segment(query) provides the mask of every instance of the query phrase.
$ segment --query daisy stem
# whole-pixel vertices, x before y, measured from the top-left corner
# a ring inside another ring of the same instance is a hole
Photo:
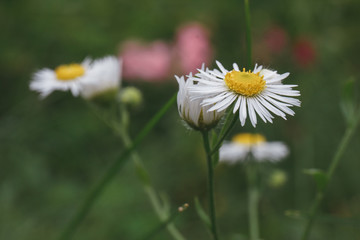
[[[248,69],[251,69],[252,67],[252,45],[251,34],[251,30],[250,13],[249,0],[244,0],[245,21],[246,27],[246,41],[247,57],[247,61]]]
[[[178,210],[174,212],[164,221],[158,226],[149,233],[145,236],[147,237],[141,238],[144,240],[148,240],[152,239],[160,232],[166,227],[174,221],[176,217],[177,217],[186,209],[186,206],[184,204],[182,207],[184,210],[182,210],[182,211]]]
[[[166,227],[172,237],[176,240],[185,240],[185,239],[175,226],[174,224],[167,220],[169,214],[165,208],[161,204],[155,189],[151,184],[150,178],[148,173],[139,155],[134,151],[131,156],[136,168],[138,175],[139,179],[141,180],[143,184],[144,190],[150,200],[152,206],[155,212],[158,216],[161,221],[165,223],[166,221]],[[122,124],[117,132],[121,137],[124,143],[127,148],[131,146],[132,142],[125,128],[121,128]],[[121,114],[127,114],[126,109],[121,108]]]
[[[326,189],[334,173],[347,146],[349,142],[355,131],[360,119],[360,108],[357,113],[359,113],[353,122],[349,123],[343,137],[342,137],[341,141],[333,158],[326,174],[327,179],[326,184],[322,189],[318,189],[316,196],[310,209],[310,213],[307,220],[303,234],[301,239],[306,240],[309,238],[312,227],[318,211],[318,207],[319,207],[324,197]]]
[[[208,174],[209,202],[209,207],[211,223],[211,229],[213,237],[214,240],[218,240],[217,228],[216,223],[216,212],[215,208],[214,189],[213,163],[212,159],[210,145],[209,140],[209,136],[208,131],[202,131],[203,140],[204,146],[206,153],[208,168]]]
[[[72,218],[69,223],[62,232],[59,237],[60,240],[67,240],[71,238],[80,224],[86,216],[99,196],[102,194],[105,188],[111,181],[116,175],[119,171],[124,165],[129,156],[143,140],[149,133],[175,102],[176,100],[176,93],[169,100],[153,117],[145,126],[136,137],[132,145],[124,150],[118,159],[117,159],[109,166],[107,170],[100,179],[94,186],[89,193],[80,207]]]
[[[247,166],[248,191],[248,208],[250,239],[251,240],[258,240],[259,238],[259,226],[258,213],[259,191],[257,185],[258,183],[257,174],[258,168],[257,170],[257,165],[250,162]]]

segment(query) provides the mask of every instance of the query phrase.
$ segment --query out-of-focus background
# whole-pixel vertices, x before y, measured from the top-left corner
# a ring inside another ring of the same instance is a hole
[[[72,97],[70,93],[56,92],[41,101],[38,94],[29,90],[29,83],[34,72],[45,67],[53,68],[61,64],[81,61],[86,57],[98,58],[107,55],[121,55],[124,59],[124,71],[123,86],[136,86],[143,92],[144,103],[131,113],[131,132],[133,136],[178,89],[173,74],[186,74],[203,60],[213,67],[215,59],[219,60],[229,69],[234,61],[241,65],[245,64],[245,31],[242,1],[226,1],[184,0],[128,1],[121,0],[85,1],[5,0],[0,2],[0,77],[1,81],[0,110],[0,239],[12,240],[25,239],[55,239],[80,205],[89,190],[109,165],[124,149],[120,141],[87,107],[83,100]],[[268,1],[251,1],[253,48],[254,62],[290,74],[285,83],[298,84],[301,94],[302,108],[295,108],[296,115],[285,120],[277,117],[272,125],[260,122],[255,130],[248,123],[244,129],[237,127],[234,133],[246,131],[263,133],[269,140],[279,140],[287,143],[292,153],[282,163],[265,165],[261,176],[264,186],[260,204],[261,235],[263,239],[299,239],[305,221],[287,216],[306,213],[314,196],[315,185],[310,177],[302,173],[304,168],[327,168],[346,126],[339,105],[342,85],[349,79],[359,79],[359,59],[360,47],[359,18],[360,2],[355,0],[312,1],[308,0]],[[185,129],[174,106],[139,147],[138,151],[149,171],[155,187],[167,195],[174,210],[186,201],[191,207],[174,221],[187,239],[210,239],[207,229],[197,216],[193,198],[197,196],[207,210],[206,167],[200,134]],[[139,239],[159,223],[135,175],[133,163],[129,161],[106,190],[78,230],[74,239]],[[311,239],[360,239],[359,130],[349,146],[329,188]],[[219,165],[216,170],[216,199],[220,232],[224,239],[244,239],[248,231],[246,185],[243,166]],[[276,168],[285,171],[288,179],[283,185],[276,188],[267,185],[269,177]],[[167,231],[163,231],[153,239],[171,239]],[[193,33],[197,37],[188,43]]]

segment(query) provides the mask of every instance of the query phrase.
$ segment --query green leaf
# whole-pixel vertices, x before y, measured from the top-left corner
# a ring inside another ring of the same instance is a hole
[[[344,83],[342,87],[341,98],[340,106],[345,119],[346,120],[348,124],[353,122],[354,119],[356,114],[355,113],[356,106],[355,89],[355,80],[354,78],[350,78]]]
[[[213,158],[213,167],[215,168],[219,161],[219,150],[218,150],[214,153]]]
[[[327,184],[328,180],[328,178],[326,174],[323,170],[319,169],[304,169],[304,173],[312,176],[316,183],[318,190],[323,191],[325,188]]]
[[[211,230],[211,224],[209,216],[206,214],[199,201],[197,197],[196,196],[194,200],[195,202],[195,206],[197,213],[198,214],[200,218],[207,227]]]

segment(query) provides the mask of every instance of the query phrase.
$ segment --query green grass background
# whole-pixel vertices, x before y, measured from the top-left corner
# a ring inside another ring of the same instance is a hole
[[[0,80],[1,84],[0,105],[0,239],[12,240],[25,239],[55,239],[80,205],[90,188],[99,178],[107,167],[124,149],[120,141],[86,106],[83,100],[71,97],[69,93],[56,92],[44,100],[39,100],[38,95],[30,91],[28,86],[33,72],[46,66],[52,68],[63,63],[79,61],[88,56],[95,58],[118,53],[118,44],[130,38],[172,41],[177,27],[187,21],[199,21],[210,29],[216,58],[229,67],[232,62],[245,64],[245,30],[242,2],[233,0],[223,1],[158,0],[152,1],[140,0],[130,1],[118,0],[88,1],[2,0],[0,4]],[[313,41],[317,56],[316,61],[307,68],[301,68],[294,61],[289,48],[279,56],[263,62],[261,52],[254,56],[255,61],[283,72],[292,72],[286,83],[298,83],[301,94],[302,107],[295,109],[296,115],[285,120],[276,117],[274,124],[259,123],[255,130],[247,124],[244,130],[237,126],[236,131],[262,132],[270,140],[286,141],[291,150],[290,156],[280,164],[265,166],[262,177],[265,182],[272,169],[278,168],[287,172],[288,180],[282,188],[274,189],[265,186],[260,204],[261,235],[263,239],[299,239],[304,224],[302,220],[290,218],[283,213],[288,210],[297,210],[305,214],[314,196],[315,187],[310,177],[301,173],[305,167],[326,169],[345,130],[345,123],[339,107],[341,87],[349,78],[359,79],[360,34],[358,30],[360,3],[355,0],[308,0],[270,1],[251,1],[253,41],[257,43],[269,25],[279,25],[289,33],[289,46],[304,36]],[[196,195],[207,208],[206,167],[200,134],[184,129],[174,105],[138,149],[157,189],[167,194],[174,210],[186,201],[191,207],[174,221],[188,239],[210,239],[209,233],[196,214],[193,200]],[[135,175],[133,164],[129,161],[99,199],[75,235],[73,239],[115,239],[124,240],[139,239],[159,223]],[[360,139],[358,130],[349,146],[328,190],[312,235],[312,239],[360,239],[360,194],[359,173]],[[224,239],[235,240],[245,239],[248,230],[246,185],[243,166],[221,166],[216,169],[216,198],[220,234]],[[131,114],[131,133],[134,137],[147,121],[178,89],[174,78],[162,84],[123,82],[138,87],[143,93],[145,101],[142,106]],[[163,231],[153,239],[171,239],[167,232]]]

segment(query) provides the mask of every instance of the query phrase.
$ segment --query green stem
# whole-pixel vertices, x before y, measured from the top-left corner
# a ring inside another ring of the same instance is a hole
[[[251,69],[252,67],[252,45],[251,34],[251,30],[250,13],[249,0],[244,0],[245,19],[246,27],[246,41],[247,57],[247,61],[248,69]]]
[[[258,240],[259,238],[259,225],[258,214],[259,196],[259,192],[257,184],[257,165],[250,162],[247,167],[248,189],[248,205],[249,223],[250,239],[253,240]]]
[[[318,190],[318,191],[315,198],[313,203],[310,209],[310,213],[301,239],[303,240],[307,240],[309,238],[312,227],[318,211],[318,207],[319,207],[324,197],[325,191],[336,169],[345,150],[348,145],[350,140],[354,133],[359,122],[360,114],[360,110],[359,113],[354,122],[349,124],[348,125],[347,129],[341,141],[333,158],[326,174],[327,180],[326,185],[322,190]]]
[[[133,143],[129,148],[125,149],[118,159],[113,162],[98,182],[94,186],[74,216],[70,221],[61,234],[59,238],[60,240],[64,240],[71,239],[76,230],[87,214],[89,212],[95,201],[101,194],[105,188],[107,186],[122,167],[126,161],[128,157],[133,151],[137,147],[153,128],[176,101],[176,93],[154,116],[145,126],[140,132],[135,139]]]
[[[318,209],[319,206],[323,198],[323,192],[317,192],[315,199],[310,209],[310,214],[307,221],[302,237],[302,240],[305,240],[309,238],[312,226],[316,216]]]
[[[184,210],[179,210],[173,213],[165,220],[158,226],[143,238],[141,238],[145,240],[149,240],[151,239],[155,236],[171,223],[175,220],[175,218],[181,214],[185,209],[186,211],[187,206],[184,204],[181,208]]]
[[[211,223],[211,229],[213,237],[214,240],[218,240],[217,228],[216,223],[216,212],[215,208],[214,191],[214,183],[213,164],[211,154],[208,132],[209,131],[202,131],[203,140],[204,146],[206,152],[208,168],[208,180],[209,186],[208,184],[209,192],[209,207]]]
[[[185,240],[185,239],[172,222],[171,222],[173,219],[171,221],[167,221],[168,215],[168,213],[164,212],[164,211],[159,202],[159,200],[155,191],[154,188],[149,185],[148,186],[144,186],[146,192],[154,209],[160,220],[164,223],[166,223],[166,227],[168,231],[174,239],[179,240]]]
[[[153,208],[155,212],[158,216],[160,220],[164,222],[168,219],[168,215],[167,210],[162,207],[159,199],[154,188],[151,184],[149,175],[141,160],[140,156],[135,152],[132,153],[132,158],[135,164],[140,180],[142,180],[145,193],[147,194]],[[175,240],[185,240],[185,239],[172,222],[167,222],[166,227],[169,232]],[[118,132],[121,136],[125,146],[130,148],[132,142],[125,129],[122,129],[122,131]]]
[[[356,125],[352,125],[347,129],[335,155],[334,158],[329,167],[327,173],[328,180],[331,179],[334,173],[347,146],[356,128]]]

